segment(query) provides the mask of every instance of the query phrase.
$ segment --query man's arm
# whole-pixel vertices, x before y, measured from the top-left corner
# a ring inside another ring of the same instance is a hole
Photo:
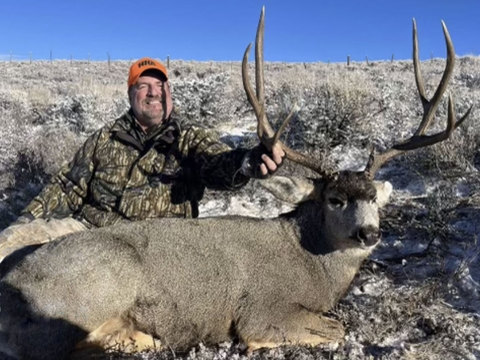
[[[62,218],[67,217],[75,213],[80,208],[83,203],[88,191],[88,185],[91,179],[94,169],[94,154],[100,132],[99,131],[89,137],[80,149],[76,153],[73,160],[68,164],[64,166],[60,170],[22,212],[21,219],[32,218]]]
[[[229,190],[236,189],[245,185],[251,177],[265,177],[277,170],[278,166],[282,163],[284,153],[280,146],[275,147],[273,153],[269,154],[267,150],[261,145],[258,146],[251,150],[242,148],[233,150],[228,146],[217,139],[214,133],[204,129],[196,128],[192,127],[187,129],[180,144],[180,150],[194,160],[198,168],[200,181],[209,188],[224,190]]]

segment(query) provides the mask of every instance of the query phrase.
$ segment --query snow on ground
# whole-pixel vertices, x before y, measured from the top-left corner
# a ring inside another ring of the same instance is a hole
[[[478,181],[480,132],[480,96],[479,57],[459,58],[450,88],[454,92],[457,112],[462,115],[471,104],[476,105],[473,114],[447,145],[392,161],[377,174],[377,179],[390,181],[395,186],[390,202],[381,212],[383,241],[362,268],[345,297],[329,315],[343,322],[347,331],[345,342],[336,348],[287,347],[246,354],[241,344],[229,343],[208,347],[201,344],[183,355],[170,350],[126,357],[142,359],[480,359],[480,186]],[[103,63],[0,63],[0,77],[4,86],[0,93],[0,208],[1,228],[5,227],[33,197],[62,162],[70,160],[75,150],[92,131],[121,114],[127,107],[125,85],[129,62],[114,62],[108,67]],[[286,133],[288,145],[305,152],[320,155],[327,153],[327,163],[339,170],[361,170],[367,160],[370,142],[383,149],[399,138],[409,136],[421,117],[421,109],[409,62],[382,62],[366,64],[267,64],[265,73],[267,109],[270,119],[282,119],[295,101],[302,106]],[[231,146],[252,146],[255,142],[255,121],[242,89],[238,63],[221,64],[172,61],[171,70],[175,105],[181,118],[215,130]],[[276,200],[259,185],[260,181],[253,181],[237,193],[207,192],[200,206],[201,216],[238,215],[260,217],[273,217],[290,210],[290,206]],[[436,59],[422,63],[427,93],[433,93],[444,65],[443,60]],[[303,172],[285,165],[280,173],[302,176]],[[443,125],[447,110],[442,104],[437,115]],[[111,358],[123,358],[119,353]]]

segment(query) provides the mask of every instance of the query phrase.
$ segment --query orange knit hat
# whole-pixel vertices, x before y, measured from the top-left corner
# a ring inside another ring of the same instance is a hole
[[[166,67],[155,59],[145,57],[138,60],[131,65],[129,73],[128,82],[128,87],[129,87],[135,84],[142,73],[148,70],[154,69],[160,71],[164,75],[166,79],[168,79]]]

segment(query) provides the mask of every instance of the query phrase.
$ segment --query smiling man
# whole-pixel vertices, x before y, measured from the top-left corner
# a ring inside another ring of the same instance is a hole
[[[144,131],[153,126],[161,123],[168,119],[172,110],[172,104],[169,84],[165,75],[167,71],[162,64],[152,59],[141,59],[134,64],[130,70],[128,82],[128,93],[131,106],[136,119]]]
[[[131,107],[124,115],[92,134],[78,151],[72,161],[61,170],[24,210],[18,221],[0,234],[0,260],[12,252],[27,245],[43,243],[70,232],[116,224],[121,221],[133,221],[161,217],[197,217],[199,202],[206,188],[221,190],[233,190],[244,186],[251,177],[264,177],[274,172],[281,163],[285,152],[276,146],[270,154],[260,145],[252,149],[231,149],[226,144],[219,142],[214,133],[196,126],[182,126],[180,120],[173,115],[173,106],[167,70],[160,62],[150,58],[141,58],[130,67],[128,82],[128,96]]]

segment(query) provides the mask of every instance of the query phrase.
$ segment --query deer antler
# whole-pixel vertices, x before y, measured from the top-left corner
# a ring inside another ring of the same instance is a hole
[[[312,170],[323,176],[327,175],[315,160],[295,151],[287,146],[279,140],[280,136],[293,116],[299,109],[295,106],[276,132],[272,128],[267,118],[265,108],[264,79],[264,65],[263,50],[264,28],[265,7],[262,7],[259,23],[257,29],[255,47],[255,68],[256,90],[256,96],[248,78],[248,59],[251,47],[251,43],[246,49],[243,57],[242,66],[242,78],[245,91],[248,99],[254,110],[257,121],[257,135],[262,143],[270,152],[275,144],[280,144],[288,159]]]
[[[445,23],[442,20],[442,26],[445,38],[447,50],[447,55],[446,66],[441,80],[431,100],[427,99],[420,69],[420,64],[418,52],[418,44],[417,29],[415,19],[413,19],[413,59],[415,78],[418,90],[423,107],[424,112],[421,123],[411,138],[403,142],[396,144],[389,149],[382,153],[376,153],[374,149],[370,155],[365,171],[368,177],[372,179],[377,171],[387,162],[394,157],[402,154],[407,151],[432,145],[448,139],[455,129],[467,118],[471,111],[472,107],[457,121],[452,96],[449,94],[448,105],[448,120],[446,129],[439,133],[432,135],[425,135],[425,132],[433,119],[437,108],[446,89],[453,72],[455,59],[455,53],[452,41]]]

